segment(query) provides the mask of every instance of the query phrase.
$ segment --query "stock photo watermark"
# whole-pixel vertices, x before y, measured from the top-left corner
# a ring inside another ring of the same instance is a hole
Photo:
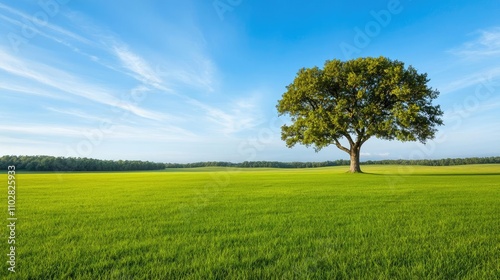
[[[493,80],[493,74],[488,76],[484,76],[479,79],[479,83],[475,88],[474,93],[469,95],[463,99],[461,103],[455,103],[449,114],[450,130],[448,133],[460,130],[465,119],[470,117],[479,110],[481,104],[486,102],[494,95],[497,86]],[[407,160],[423,160],[431,157],[437,150],[439,145],[446,143],[449,137],[445,132],[441,133],[436,134],[436,138],[429,141],[424,145],[414,144],[418,147],[410,153]],[[398,168],[398,176],[386,176],[386,180],[391,187],[394,187],[397,183],[401,183],[405,181],[404,175],[412,175],[415,171],[415,167],[412,165],[400,165]]]
[[[463,123],[463,120],[471,116],[480,109],[480,104],[488,101],[492,97],[495,92],[495,85],[493,81],[493,77],[491,76],[481,78],[479,83],[476,87],[474,93],[469,95],[459,103],[455,103],[453,108],[450,113],[450,118],[452,122],[450,127],[451,131],[459,131]],[[448,136],[445,134],[438,134],[435,140],[431,140],[426,146],[419,146],[419,149],[410,154],[410,159],[418,160],[432,155],[437,150],[437,144],[442,144],[448,140]]]
[[[492,97],[495,90],[495,86],[491,73],[488,77],[484,77],[480,78],[480,84],[476,86],[474,94],[466,97],[461,104],[455,103],[451,112],[450,117],[453,123],[452,130],[458,130],[461,126],[463,122],[463,119],[470,117],[473,113],[479,109],[481,103],[486,101]]]
[[[40,0],[36,2],[41,9],[34,13],[29,17],[22,16],[22,23],[18,32],[11,32],[6,35],[10,43],[13,50],[17,53],[20,49],[22,45],[28,44],[30,40],[36,37],[40,33],[39,28],[46,27],[49,23],[50,19],[53,18],[59,14],[62,5],[65,5],[72,0]]]
[[[7,197],[7,210],[8,214],[7,223],[7,227],[9,232],[7,241],[8,251],[7,257],[8,271],[12,273],[15,273],[17,259],[16,258],[16,224],[17,220],[16,211],[16,170],[15,166],[8,166]]]
[[[207,206],[209,202],[215,198],[223,187],[228,187],[231,181],[231,176],[238,174],[240,172],[227,167],[223,170],[210,173],[212,180],[195,191],[196,196],[188,202],[184,203],[180,206],[180,210],[186,218],[194,214],[198,211]],[[282,120],[276,117],[272,119],[268,122],[268,125],[260,129],[255,136],[242,141],[237,148],[237,154],[245,157],[246,161],[254,161],[258,154],[264,151],[266,146],[273,142],[274,137],[280,133],[282,122]]]
[[[383,29],[389,26],[394,17],[400,14],[404,9],[400,0],[389,0],[385,9],[377,11],[373,10],[370,11],[371,20],[365,23],[364,27],[355,26],[354,31],[355,35],[349,43],[344,41],[339,44],[339,47],[345,59],[350,59],[362,52],[362,50],[369,46],[372,41],[375,37],[379,36]]]
[[[81,140],[74,145],[69,145],[65,148],[68,155],[89,156],[92,154],[95,148],[102,144],[106,136],[113,133],[115,131],[117,122],[127,119],[131,114],[131,108],[138,105],[146,99],[148,95],[147,91],[137,88],[133,88],[128,94],[124,94],[113,110],[113,112],[117,113],[116,117],[112,120],[108,119],[102,119],[99,123],[98,128],[87,130],[82,133],[85,139]]]
[[[212,4],[220,20],[223,21],[225,18],[225,14],[229,12],[233,12],[236,7],[241,5],[243,2],[243,0],[216,0],[212,2]]]
[[[278,118],[274,118],[269,122],[267,127],[260,129],[256,136],[257,137],[251,137],[244,141],[240,143],[237,149],[238,154],[246,157],[248,159],[245,161],[251,161],[256,158],[258,153],[264,151],[265,147],[272,142],[276,134],[279,134],[281,130],[281,127],[284,123]]]

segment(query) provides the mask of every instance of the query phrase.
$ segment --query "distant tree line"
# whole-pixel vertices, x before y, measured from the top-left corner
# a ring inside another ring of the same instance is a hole
[[[165,163],[166,168],[185,168],[208,167],[229,167],[252,168],[306,168],[323,167],[332,166],[349,165],[350,161],[340,159],[335,161],[315,162],[289,162],[267,161],[246,161],[241,163],[221,162],[200,162],[183,164],[175,163]]]
[[[129,171],[154,170],[161,170],[167,168],[186,168],[209,167],[228,167],[251,168],[312,168],[334,166],[348,166],[351,161],[340,159],[335,161],[313,162],[289,162],[267,161],[247,161],[240,163],[235,163],[218,161],[187,163],[183,164],[179,163],[157,163],[148,161],[112,160],[103,160],[87,158],[64,157],[42,156],[2,156],[0,159],[0,169],[5,170],[11,165],[16,165],[16,170],[37,171]],[[500,163],[500,157],[475,157],[471,158],[454,158],[438,159],[404,160],[403,159],[391,160],[366,161],[361,164],[368,165],[414,165],[437,166],[465,165],[470,164],[489,164]]]
[[[350,166],[350,160],[339,159],[335,161],[313,162],[289,162],[267,161],[246,161],[241,163],[221,162],[200,162],[183,164],[175,163],[166,163],[165,168],[185,168],[208,167],[229,167],[252,168],[310,168],[334,166]],[[413,165],[436,166],[466,165],[469,164],[489,164],[500,163],[500,157],[474,157],[472,158],[457,158],[435,159],[411,160],[398,159],[396,160],[382,160],[374,161],[370,160],[361,163],[367,165]]]
[[[457,158],[435,159],[408,160],[397,159],[399,160],[390,160],[368,161],[362,163],[366,165],[372,164],[383,165],[412,165],[435,166],[449,166],[458,165],[481,164],[491,164],[500,163],[500,157],[473,157],[471,158]]]
[[[165,168],[165,164],[146,161],[140,161],[120,160],[116,161],[110,160],[103,160],[87,158],[61,157],[45,156],[2,156],[0,159],[0,168],[5,169],[10,165],[16,165],[16,170],[37,171],[119,171],[159,170]]]

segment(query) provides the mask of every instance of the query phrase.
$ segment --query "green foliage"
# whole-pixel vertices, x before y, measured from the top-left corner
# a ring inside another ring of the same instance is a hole
[[[439,92],[427,86],[429,80],[426,74],[420,74],[411,66],[405,68],[404,63],[383,57],[375,58],[368,57],[347,61],[333,60],[327,61],[322,69],[317,67],[300,69],[292,84],[288,86],[277,106],[280,115],[290,115],[292,124],[282,126],[282,138],[289,148],[299,143],[319,150],[332,144],[353,156],[355,152],[359,161],[359,150],[362,144],[372,137],[390,140],[425,142],[435,136],[436,126],[444,124],[440,118],[443,113],[439,106],[433,106],[432,101],[438,97]],[[342,138],[348,139],[349,148],[339,143]]]
[[[8,273],[6,266],[0,272],[0,279],[499,279],[500,239],[498,217],[500,210],[499,164],[451,167],[367,166],[364,175],[346,175],[343,168],[268,170],[263,171],[243,170],[216,172],[198,172],[19,174],[17,180],[18,212],[17,243],[18,262],[15,275]],[[7,192],[1,192],[0,201],[7,201]],[[0,180],[7,181],[6,173]],[[8,229],[4,226],[4,237]]]

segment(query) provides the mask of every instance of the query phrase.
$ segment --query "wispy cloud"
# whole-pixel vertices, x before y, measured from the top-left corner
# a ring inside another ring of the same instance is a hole
[[[255,99],[249,98],[251,99],[237,100],[226,106],[229,110],[224,111],[224,110],[205,104],[194,99],[190,99],[188,102],[198,108],[202,109],[204,112],[205,119],[215,125],[217,130],[225,135],[233,134],[243,130],[252,128],[258,125],[261,121],[258,116],[255,104]]]
[[[96,35],[104,32],[100,30],[87,36],[81,35],[49,22],[41,24],[35,24],[39,21],[31,16],[20,11],[0,3],[0,10],[3,10],[16,17],[14,18],[0,13],[0,19],[8,22],[16,26],[21,30],[28,30],[35,35],[39,35],[67,47],[76,53],[86,57],[90,60],[100,65],[117,72],[128,74],[133,74],[133,77],[145,83],[158,87],[161,83],[155,72],[147,64],[142,58],[131,52],[126,49],[122,43],[120,47],[115,46],[111,43],[118,40],[111,35]],[[132,72],[124,72],[117,66],[104,62],[94,53],[104,51],[112,55],[117,55],[126,69]],[[81,49],[87,48],[90,47],[91,54]],[[73,17],[66,15],[70,21]],[[166,90],[164,87],[160,89]]]
[[[154,52],[146,52],[136,40],[121,36],[83,14],[69,9],[61,9],[57,17],[51,17],[45,24],[36,24],[36,18],[24,12],[0,3],[0,19],[13,30],[22,30],[26,22],[35,22],[32,31],[38,42],[30,41],[29,53],[13,53],[8,45],[0,46],[0,88],[9,92],[9,96],[16,94],[35,96],[42,101],[36,112],[37,116],[48,112],[40,124],[35,120],[30,120],[19,126],[0,125],[0,130],[5,131],[10,138],[5,140],[24,138],[34,141],[48,141],[44,146],[60,143],[71,143],[85,139],[85,133],[97,129],[96,123],[102,121],[111,122],[113,126],[112,133],[106,133],[104,139],[110,143],[155,143],[159,145],[172,142],[205,142],[214,134],[228,136],[255,127],[261,123],[257,99],[253,96],[226,101],[233,94],[222,95],[217,92],[217,65],[208,54],[203,36],[196,23],[172,23],[159,16],[157,20],[160,25],[169,26],[174,32],[157,41]],[[156,96],[136,102],[123,97],[127,93]],[[217,93],[215,100],[201,101],[207,93]],[[169,109],[168,114],[159,109],[164,102]],[[143,35],[146,40],[148,35],[157,36],[157,31]],[[187,114],[193,111],[200,112],[191,117]]]
[[[488,101],[489,102],[484,102],[478,103],[474,106],[469,109],[463,108],[462,106],[448,109],[444,113],[443,119],[446,124],[449,120],[450,122],[455,123],[460,119],[469,118],[473,116],[480,116],[484,117],[484,112],[494,111],[498,111],[500,108],[500,99],[496,98]],[[494,125],[488,124],[492,127]]]
[[[101,26],[95,25],[92,20],[79,13],[73,12],[66,12],[64,16],[78,26],[97,44],[93,48],[107,55],[100,55],[83,53],[78,49],[73,50],[88,57],[94,62],[114,71],[128,75],[150,87],[172,94],[176,94],[172,86],[196,88],[210,92],[214,91],[216,68],[215,64],[203,49],[203,38],[195,27],[193,32],[177,32],[171,36],[166,36],[167,43],[158,47],[164,50],[160,58],[153,61],[147,59],[139,52],[132,47],[119,36]],[[102,57],[116,57],[118,64],[106,61]],[[176,26],[175,30],[181,30],[183,26]],[[156,56],[150,53],[149,57]]]
[[[126,68],[128,74],[137,80],[147,85],[165,92],[177,94],[174,90],[169,87],[171,85],[180,85],[183,87],[190,87],[199,88],[210,92],[214,91],[214,77],[215,67],[212,61],[207,57],[198,52],[189,56],[180,63],[172,63],[167,64],[166,62],[158,63],[154,67],[145,59],[138,54],[132,51],[123,43],[116,43],[110,49],[112,55],[116,56],[120,62],[122,67]],[[166,59],[173,62],[176,59]],[[112,41],[119,41],[116,38]]]
[[[179,84],[204,90],[208,92],[213,92],[216,83],[214,78],[216,70],[213,62],[208,58],[198,54],[194,58],[190,58],[191,61],[182,63],[182,65],[170,64],[160,64],[156,67],[157,73],[171,84]]]
[[[94,43],[92,41],[86,38],[61,27],[50,23],[51,22],[45,22],[38,24],[39,20],[27,14],[3,4],[0,3],[0,9],[4,10],[26,22],[30,23],[30,25],[3,15],[3,19],[7,19],[12,23],[25,28],[29,28],[30,32],[34,32],[38,34],[61,43],[65,41],[60,40],[55,37],[41,31],[39,27],[43,27],[43,29],[62,35],[66,38],[69,38],[88,45],[92,45]]]
[[[171,86],[198,88],[210,92],[214,91],[216,66],[213,62],[204,52],[202,46],[204,42],[201,33],[196,27],[189,26],[197,32],[176,32],[177,39],[172,42],[181,42],[174,46],[173,52],[152,64],[139,53],[132,50],[118,35],[107,29],[94,24],[92,20],[87,18],[82,14],[70,10],[60,12],[65,19],[73,22],[75,27],[80,30],[80,33],[66,29],[50,22],[32,28],[35,33],[70,48],[75,53],[86,57],[92,62],[118,73],[127,75],[132,77],[147,87],[180,96]],[[0,17],[19,27],[25,27],[25,22],[37,22],[32,16],[3,4],[0,4],[0,11],[4,11],[4,14],[0,13]],[[97,99],[75,89],[72,94],[79,94],[84,97],[109,105],[111,98],[101,93]],[[132,106],[128,106],[127,110],[144,117],[151,118],[159,118]],[[39,83],[41,75],[37,75],[36,79]],[[25,73],[25,77],[32,73]],[[169,41],[175,39],[169,37]],[[109,60],[110,57],[117,60]],[[35,78],[32,74],[30,78]]]
[[[0,89],[7,91],[25,94],[36,96],[47,97],[47,98],[63,100],[68,100],[67,96],[59,95],[51,91],[33,87],[18,85],[20,84],[13,84],[12,81],[8,82],[4,80],[0,80]]]
[[[466,43],[459,47],[451,50],[450,52],[462,58],[467,59],[474,60],[495,57],[500,57],[500,27],[495,27],[487,30],[481,30],[477,32],[479,34],[478,38]]]
[[[6,137],[0,136],[0,144],[7,144],[9,148],[13,145],[29,145],[33,147],[45,145],[49,144],[53,143],[49,141],[44,141],[28,139],[21,137]],[[0,150],[4,150],[1,146]]]
[[[140,108],[136,105],[118,98],[113,95],[111,90],[101,87],[85,81],[64,71],[42,64],[31,61],[25,61],[14,57],[5,52],[0,49],[0,69],[17,76],[22,77],[76,96],[109,106],[115,107],[127,111],[140,117],[156,120],[166,120],[170,118],[166,114]]]
[[[113,133],[108,137],[111,139],[127,141],[134,141],[139,140],[142,142],[165,142],[174,141],[191,142],[202,141],[203,139],[191,132],[176,126],[169,125],[155,126],[146,127],[136,126],[122,125],[118,125],[113,129]]]
[[[51,139],[51,143],[58,142],[64,138],[74,141],[78,141],[85,140],[88,135],[95,137],[95,134],[99,134],[102,139],[98,141],[120,140],[121,141],[140,141],[141,143],[150,142],[166,142],[173,141],[194,142],[202,140],[198,136],[188,131],[172,126],[158,127],[152,131],[151,127],[140,127],[125,125],[115,125],[109,133],[97,130],[92,126],[82,126],[72,125],[72,126],[56,124],[36,124],[32,123],[21,126],[15,125],[0,125],[0,130],[10,136],[5,138],[4,141],[22,138],[29,135],[29,139],[36,139],[32,141],[37,141],[48,138]]]
[[[79,127],[66,126],[56,125],[51,125],[29,124],[24,124],[23,126],[13,125],[0,125],[0,130],[6,133],[17,133],[29,135],[47,136],[68,137],[82,136],[81,128]]]
[[[477,86],[481,84],[489,88],[496,86],[500,77],[500,67],[494,67],[496,68],[487,69],[472,73],[466,76],[460,77],[453,81],[449,82],[445,85],[439,87],[441,94],[447,94],[453,92],[473,86]]]
[[[131,72],[132,76],[136,79],[148,85],[152,86],[159,89],[165,89],[162,85],[162,80],[148,63],[142,58],[138,55],[129,50],[123,46],[113,46],[113,52],[119,59],[124,67]]]
[[[500,27],[493,27],[493,28],[482,30],[475,32],[476,38],[448,51],[450,53],[460,58],[454,67],[460,69],[466,69],[467,74],[460,76],[456,74],[451,81],[447,81],[444,85],[438,87],[443,95],[471,87],[486,86],[490,92],[492,88],[497,86],[500,75],[500,68],[498,64],[500,57]]]
[[[105,121],[105,119],[101,117],[91,114],[86,113],[81,110],[75,109],[62,109],[51,107],[45,107],[46,110],[60,114],[68,115],[79,119],[95,122],[98,122]]]

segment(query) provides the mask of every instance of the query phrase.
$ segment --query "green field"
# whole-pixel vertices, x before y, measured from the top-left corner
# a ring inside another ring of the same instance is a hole
[[[500,279],[500,165],[471,165],[448,167],[386,166],[363,166],[364,174],[345,174],[347,167],[308,169],[188,169],[157,172],[113,173],[17,174],[16,274],[7,272],[8,230],[4,227],[1,251],[5,260],[0,275],[2,279],[183,279]],[[0,197],[7,215],[7,193],[5,188]],[[6,171],[1,178],[7,182]]]

